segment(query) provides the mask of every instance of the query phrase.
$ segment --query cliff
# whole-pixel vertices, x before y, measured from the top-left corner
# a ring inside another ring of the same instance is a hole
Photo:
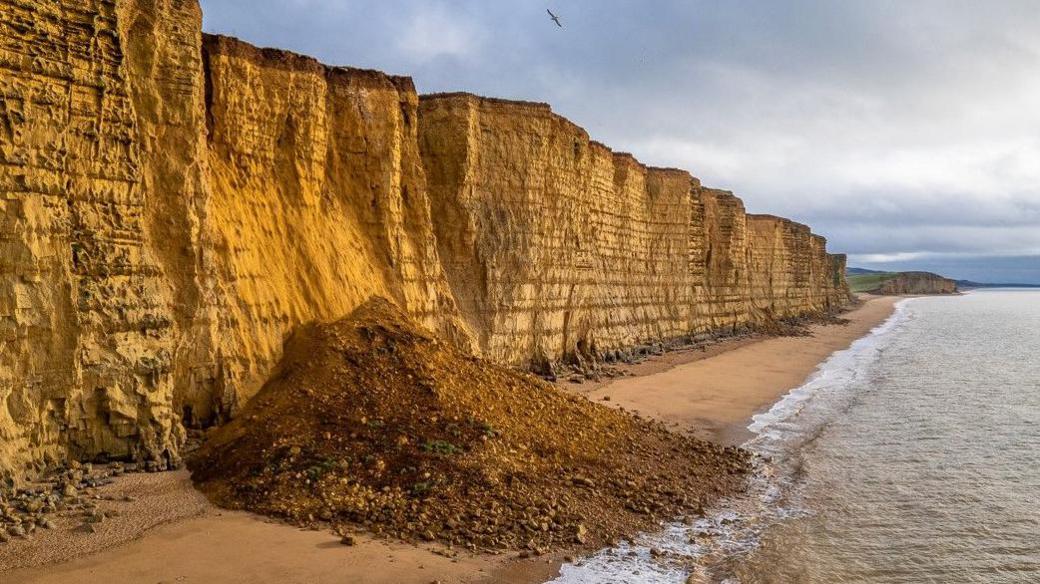
[[[69,458],[132,457],[163,467],[176,464],[184,427],[225,421],[269,379],[287,337],[302,323],[338,320],[375,295],[390,299],[420,323],[466,349],[511,365],[548,367],[561,360],[590,362],[644,345],[700,334],[738,331],[773,319],[828,311],[846,300],[843,258],[826,254],[824,240],[782,219],[747,216],[739,197],[707,188],[684,171],[651,168],[589,140],[585,131],[542,106],[459,95],[418,97],[410,80],[372,71],[326,67],[309,58],[201,34],[201,13],[195,0],[0,0],[0,470]]]
[[[100,1],[30,2],[0,0],[0,169],[0,233],[0,466],[108,453],[171,463],[183,432],[173,405],[175,379],[188,359],[176,347],[192,336],[205,345],[205,325],[195,330],[197,235],[192,219],[202,183],[189,165],[198,161],[201,109],[198,9],[193,3],[160,3],[145,13],[135,5]],[[167,154],[163,146],[176,143],[181,147]]]
[[[466,346],[467,334],[456,324],[457,312],[438,259],[424,177],[416,139],[417,96],[410,80],[362,70],[324,67],[311,59],[275,50],[260,50],[230,38],[206,36],[203,47],[207,94],[206,173],[209,189],[206,221],[215,244],[215,299],[220,308],[219,346],[222,386],[234,386],[234,398],[250,397],[263,383],[280,356],[284,339],[300,323],[340,318],[374,295],[393,299],[421,323]],[[199,411],[208,413],[209,391],[193,391],[184,397]]]
[[[893,295],[918,295],[953,294],[959,292],[956,282],[933,273],[925,272],[900,272],[890,279],[884,281],[875,292],[880,294]]]
[[[690,290],[685,274],[692,177],[684,172],[645,168],[630,156],[615,153],[591,140],[581,128],[554,114],[546,105],[484,99],[469,95],[424,96],[420,109],[420,144],[427,172],[434,215],[442,219],[435,226],[441,258],[456,299],[484,354],[500,362],[521,365],[580,358],[686,333]]]
[[[753,308],[760,319],[780,318],[814,312],[822,307],[826,310],[842,305],[847,301],[848,291],[844,276],[846,256],[826,254],[826,239],[811,233],[809,227],[786,219],[768,215],[748,215],[750,238],[750,293]]]
[[[267,380],[288,334],[300,323],[341,317],[374,295],[392,298],[422,323],[467,347],[467,334],[456,326],[454,302],[440,271],[415,132],[417,96],[409,80],[368,71],[325,68],[313,60],[201,34],[201,14],[195,1],[22,3],[3,0],[2,111],[3,264],[0,268],[0,313],[3,348],[0,360],[0,462],[7,465],[65,457],[92,458],[103,455],[146,459],[165,466],[175,462],[183,425],[222,421]]]
[[[467,324],[484,354],[506,364],[543,366],[557,361],[583,362],[642,345],[705,332],[736,332],[769,320],[828,311],[845,303],[844,257],[827,255],[823,238],[811,234],[808,227],[775,217],[747,215],[742,201],[730,192],[707,188],[685,171],[646,167],[627,154],[615,153],[590,139],[585,131],[551,111],[548,105],[483,98],[466,94],[426,95],[420,101],[420,142],[434,211],[436,236],[445,272]]]
[[[959,289],[958,282],[933,273],[925,272],[886,272],[852,268],[847,276],[848,285],[853,292],[890,295],[919,295],[950,294],[957,293]]]

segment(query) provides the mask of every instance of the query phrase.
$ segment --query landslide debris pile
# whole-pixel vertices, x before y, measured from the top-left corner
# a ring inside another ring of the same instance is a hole
[[[279,517],[304,526],[327,524],[344,533],[356,528],[407,541],[437,541],[476,550],[527,549],[538,551],[580,544],[601,544],[627,531],[649,525],[655,519],[694,513],[718,494],[740,488],[749,463],[743,451],[718,446],[666,430],[662,425],[570,395],[534,378],[464,354],[418,328],[388,301],[371,300],[342,321],[303,328],[290,340],[278,372],[233,422],[211,432],[203,446],[188,461],[198,486],[220,505]]]

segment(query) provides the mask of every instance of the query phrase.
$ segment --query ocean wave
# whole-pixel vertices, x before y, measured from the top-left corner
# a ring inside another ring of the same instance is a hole
[[[788,491],[800,471],[796,452],[817,437],[831,417],[845,408],[852,395],[842,395],[883,352],[889,336],[914,317],[907,300],[901,300],[888,319],[844,350],[833,353],[804,383],[787,394],[767,412],[754,416],[748,429],[756,435],[743,446],[759,456],[745,495],[720,501],[706,516],[690,523],[669,523],[658,532],[645,534],[561,567],[560,575],[550,584],[601,584],[609,582],[640,584],[720,583],[739,584],[729,573],[729,566],[754,549],[763,530],[777,521],[803,512],[792,502]]]
[[[802,385],[790,391],[768,411],[754,416],[747,429],[755,435],[742,446],[770,460],[795,454],[818,437],[828,421],[848,407],[856,396],[848,391],[883,353],[893,333],[915,318],[910,306],[913,299],[905,299],[896,303],[893,313],[886,321],[872,329],[870,333],[856,340],[846,349],[832,353]]]

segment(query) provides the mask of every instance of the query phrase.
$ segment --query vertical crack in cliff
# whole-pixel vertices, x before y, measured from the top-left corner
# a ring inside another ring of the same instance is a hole
[[[213,108],[214,93],[214,85],[212,76],[211,55],[209,51],[204,47],[200,47],[201,52],[202,78],[204,86],[204,99],[203,104],[206,123],[206,135],[208,139],[213,136],[215,124]]]

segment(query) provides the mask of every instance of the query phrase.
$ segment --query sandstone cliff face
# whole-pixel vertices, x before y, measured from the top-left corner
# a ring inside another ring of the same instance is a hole
[[[748,215],[750,260],[750,294],[752,310],[758,322],[794,315],[836,309],[848,301],[848,291],[843,278],[845,257],[826,254],[826,239],[811,233],[809,227],[786,219],[768,215]]]
[[[742,201],[731,193],[704,187],[685,171],[647,168],[628,155],[613,153],[545,105],[482,98],[466,94],[426,95],[420,104],[420,140],[434,212],[441,261],[464,316],[483,353],[499,361],[524,366],[611,356],[618,350],[706,332],[736,332],[772,319],[822,312],[841,306],[849,297],[840,268],[845,260],[827,255],[823,238],[811,234],[808,228],[780,218],[760,218],[752,231]]]
[[[275,51],[261,51],[229,39],[202,38],[199,5],[187,0],[97,2],[0,2],[2,90],[0,149],[3,157],[0,280],[0,467],[66,457],[117,456],[155,461],[164,466],[176,461],[183,425],[225,419],[269,377],[285,339],[299,323],[341,317],[375,294],[395,300],[423,324],[469,347],[438,260],[415,133],[417,97],[410,81],[373,72],[326,68],[311,60]]]
[[[199,174],[189,175],[176,158],[180,153],[195,161],[194,152],[160,153],[164,146],[182,139],[198,144],[198,47],[200,12],[192,2],[154,2],[144,11],[137,4],[96,0],[29,2],[5,0],[0,1],[0,205],[0,424],[0,467],[64,456],[90,457],[102,453],[167,461],[175,459],[181,432],[172,404],[178,340],[190,323],[177,318],[174,305],[192,300],[181,295],[177,285],[191,278],[193,258],[178,255],[193,239],[185,212],[166,214],[193,205]],[[127,35],[140,35],[135,43],[123,43]],[[155,243],[175,235],[169,246]]]
[[[287,338],[300,323],[339,319],[374,295],[391,299],[424,325],[468,349],[500,362],[523,366],[615,356],[619,351],[689,335],[737,330],[776,318],[829,310],[846,298],[843,257],[826,255],[823,240],[780,219],[750,219],[734,195],[704,187],[685,171],[649,168],[588,139],[587,133],[542,105],[455,95],[419,99],[410,80],[370,71],[326,67],[311,59],[203,34],[196,0],[0,0],[0,471],[60,458],[129,457],[166,465],[176,462],[184,425],[224,421],[270,376]]]
[[[697,298],[695,310],[700,314],[694,328],[700,330],[716,330],[731,332],[741,328],[751,322],[748,255],[749,248],[747,219],[743,202],[730,192],[702,187],[697,194],[703,215],[703,241],[697,246],[703,255],[704,271],[703,280],[692,284],[701,288],[701,296]]]
[[[457,325],[454,301],[443,277],[434,242],[425,182],[416,140],[417,96],[410,80],[371,71],[325,67],[311,59],[279,51],[260,50],[227,37],[206,37],[204,47],[208,94],[208,221],[216,247],[216,296],[221,315],[219,326],[222,387],[233,387],[233,398],[249,397],[258,390],[281,355],[283,341],[299,323],[340,318],[374,295],[394,299],[421,323],[465,345],[468,337]],[[207,392],[191,392],[185,399],[206,412]]]
[[[470,330],[475,331],[482,353],[500,362],[521,365],[584,357],[686,333],[689,289],[685,276],[691,178],[686,172],[645,168],[628,155],[617,154],[590,140],[583,130],[551,112],[546,105],[483,99],[468,94],[424,97],[420,111],[421,145],[426,165],[441,261]]]
[[[959,292],[956,282],[933,273],[925,272],[901,272],[894,277],[883,282],[876,293],[888,295],[919,295],[952,294]]]

